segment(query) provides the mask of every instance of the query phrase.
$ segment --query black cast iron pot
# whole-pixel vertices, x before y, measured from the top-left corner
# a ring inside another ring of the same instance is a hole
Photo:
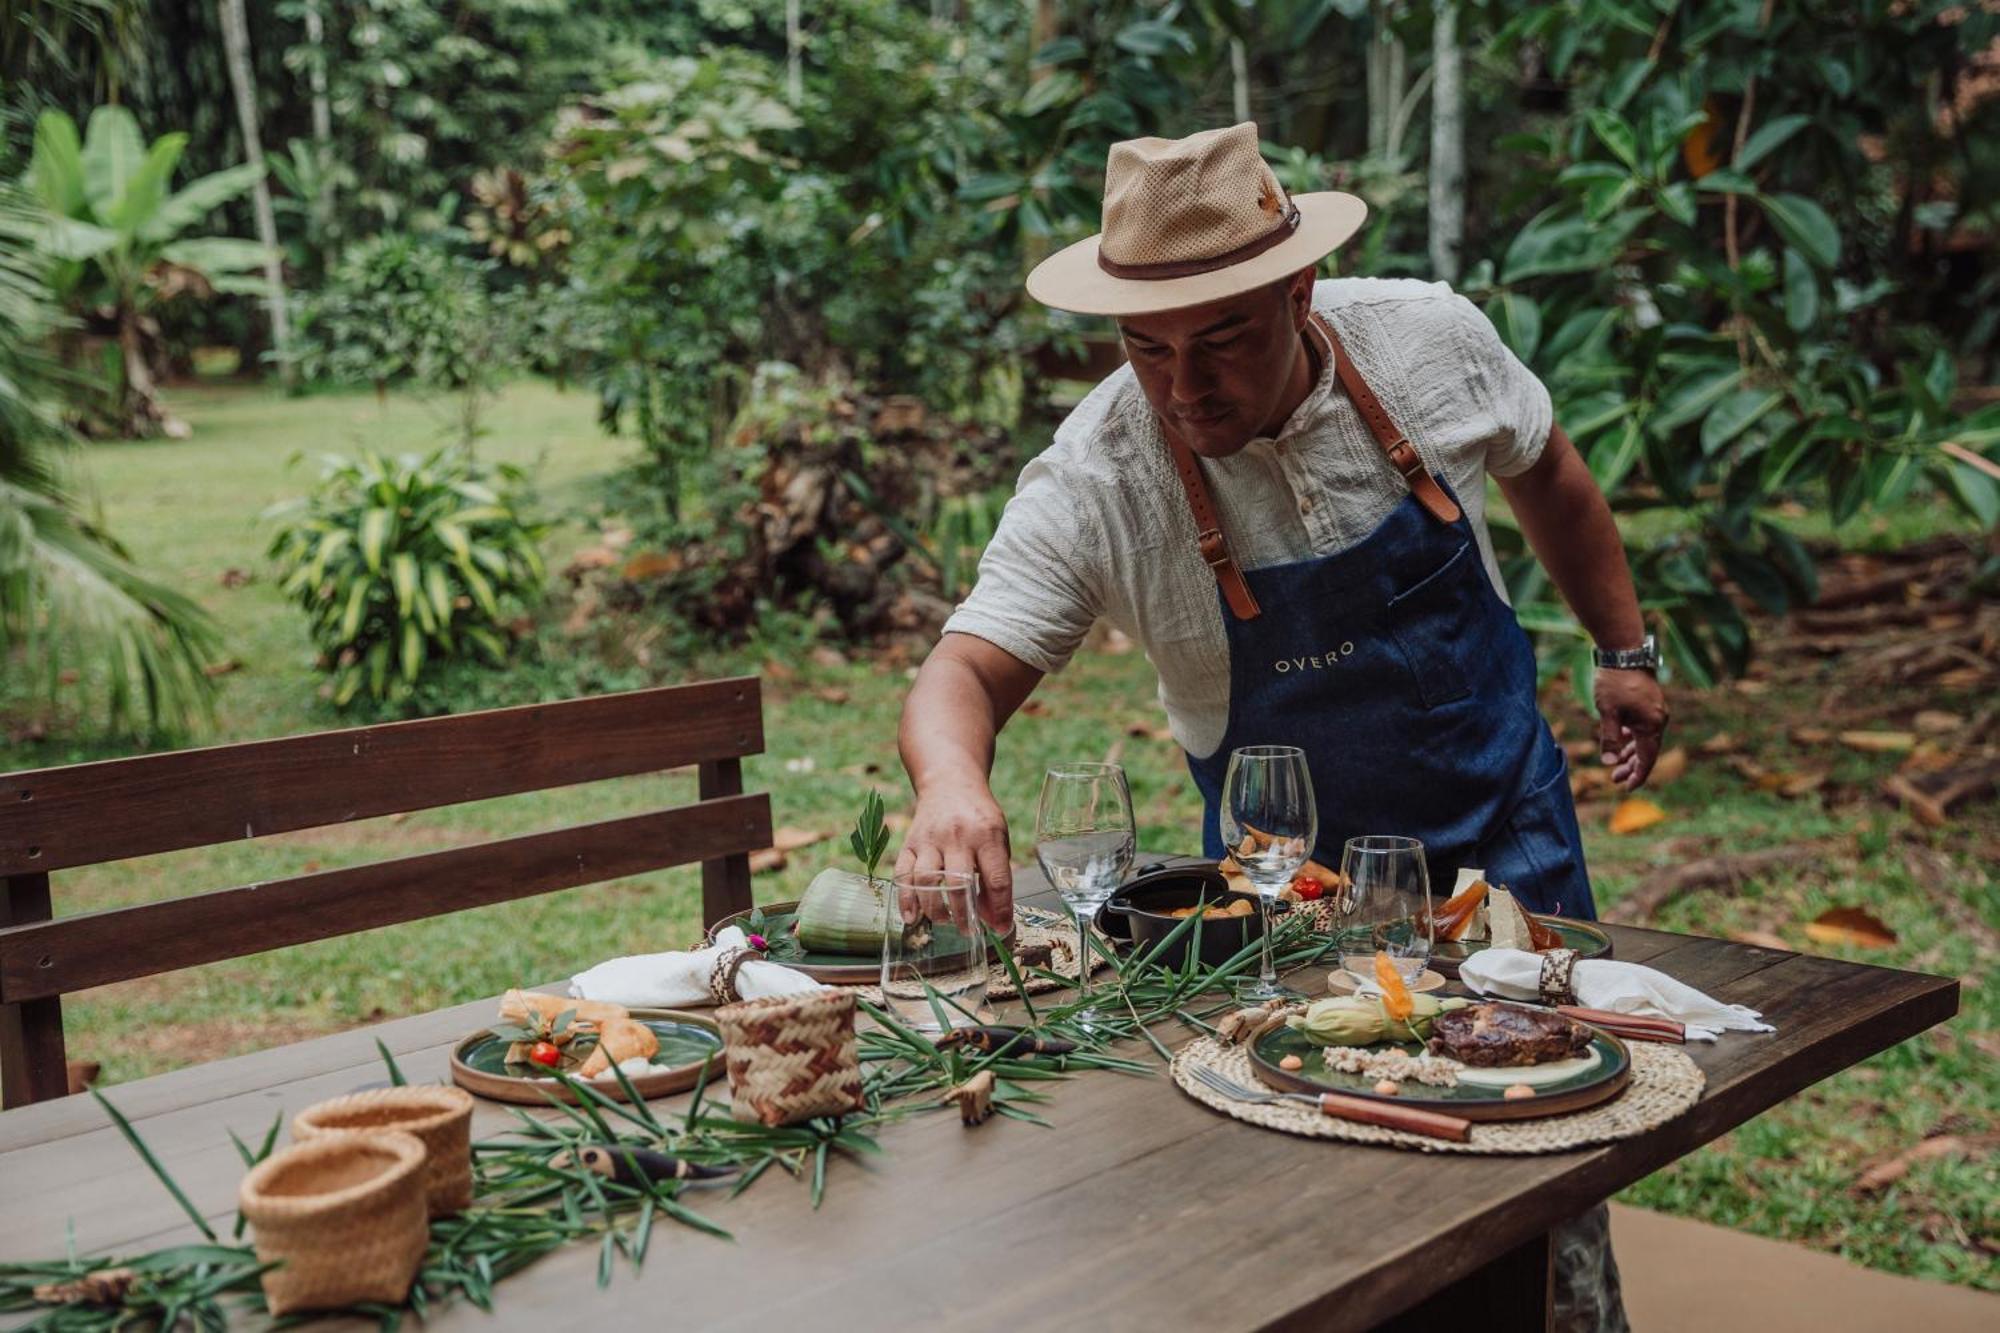
[[[1127,944],[1142,955],[1165,938],[1186,920],[1166,914],[1172,910],[1206,902],[1224,906],[1240,898],[1257,907],[1257,895],[1231,889],[1225,876],[1213,863],[1175,866],[1144,872],[1118,890],[1101,906],[1095,920],[1099,930],[1116,944]],[[1207,967],[1220,966],[1262,937],[1262,917],[1254,911],[1250,916],[1223,919],[1205,918],[1200,926],[1200,962]],[[1168,969],[1180,969],[1185,964],[1193,929],[1152,960]]]

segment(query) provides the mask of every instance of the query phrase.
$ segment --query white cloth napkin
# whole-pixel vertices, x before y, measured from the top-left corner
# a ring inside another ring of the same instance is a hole
[[[1653,968],[1632,963],[1601,959],[1576,961],[1570,983],[1580,1006],[1618,1013],[1668,1018],[1684,1024],[1688,1040],[1714,1041],[1722,1030],[1768,1032],[1776,1029],[1761,1020],[1761,1013],[1742,1005],[1721,1003]],[[1490,948],[1473,953],[1460,967],[1460,979],[1477,994],[1531,1001],[1539,999],[1540,956],[1516,949]]]
[[[569,988],[571,997],[635,1007],[680,1008],[714,1003],[709,987],[709,976],[716,958],[727,949],[746,945],[746,934],[736,925],[722,928],[709,948],[615,958],[599,964],[573,977]],[[745,1000],[820,990],[822,983],[774,962],[756,960],[745,962],[736,974],[736,990]]]

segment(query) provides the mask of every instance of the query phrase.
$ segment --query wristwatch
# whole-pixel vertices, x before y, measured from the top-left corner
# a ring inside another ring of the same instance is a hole
[[[1655,638],[1652,634],[1646,634],[1639,647],[1609,650],[1597,648],[1594,654],[1595,665],[1600,669],[1638,670],[1656,671],[1661,663]]]

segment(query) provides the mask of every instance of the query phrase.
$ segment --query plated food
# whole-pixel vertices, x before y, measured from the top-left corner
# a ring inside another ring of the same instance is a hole
[[[1609,956],[1611,948],[1610,938],[1592,923],[1532,913],[1503,885],[1489,884],[1478,871],[1464,871],[1472,881],[1432,909],[1433,941],[1429,965],[1446,977],[1456,977],[1460,964],[1473,953],[1492,946],[1537,952],[1561,948],[1574,949],[1580,959]]]
[[[1567,1113],[1616,1097],[1630,1077],[1630,1055],[1618,1037],[1550,1010],[1411,993],[1387,956],[1379,956],[1376,971],[1381,994],[1332,996],[1316,1001],[1246,1044],[1253,1068],[1266,1084],[1289,1091],[1330,1091],[1446,1111],[1473,1120],[1518,1119]]]
[[[575,1100],[560,1076],[590,1083],[596,1092],[619,1099],[624,1095],[621,1077],[642,1097],[659,1096],[692,1087],[704,1065],[720,1059],[722,1042],[712,1018],[667,1009],[627,1009],[619,1005],[563,998],[530,991],[511,990],[501,999],[499,1024],[465,1038],[452,1052],[452,1081],[476,1095],[534,1106],[552,1099]]]

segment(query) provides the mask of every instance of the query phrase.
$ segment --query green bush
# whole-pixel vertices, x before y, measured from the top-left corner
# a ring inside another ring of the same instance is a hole
[[[304,377],[313,381],[373,385],[379,393],[391,385],[408,382],[445,389],[460,387],[479,374],[469,358],[482,342],[469,336],[492,325],[494,314],[480,263],[455,253],[433,239],[387,233],[348,248],[322,288],[303,303],[294,353]]]
[[[323,477],[310,495],[277,507],[266,516],[282,520],[269,552],[282,565],[281,593],[306,611],[322,669],[331,674],[331,701],[343,709],[365,690],[376,701],[395,703],[409,699],[416,687],[456,663],[480,658],[497,667],[508,663],[510,622],[541,595],[544,567],[536,545],[543,528],[522,517],[520,499],[526,478],[517,467],[485,468],[459,449],[442,449],[427,456],[329,458]]]

